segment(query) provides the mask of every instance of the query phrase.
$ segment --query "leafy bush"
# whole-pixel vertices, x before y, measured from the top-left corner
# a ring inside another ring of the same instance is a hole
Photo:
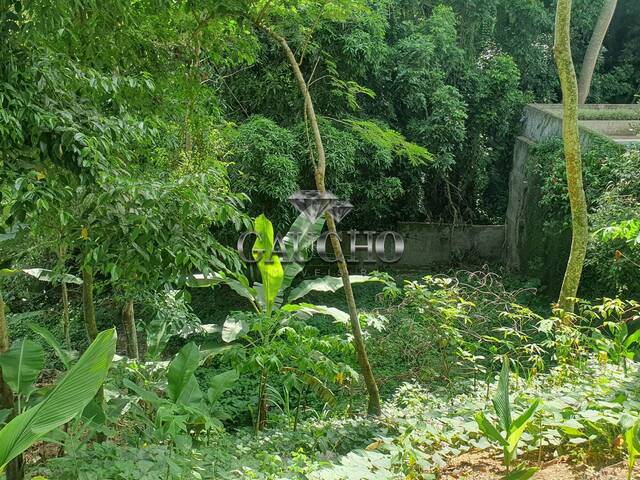
[[[263,212],[276,220],[279,227],[290,224],[295,217],[293,208],[286,199],[299,189],[300,163],[299,157],[302,151],[297,139],[288,129],[280,127],[273,121],[261,116],[254,116],[236,129],[228,129],[231,152],[230,160],[234,162],[230,174],[234,188],[247,194],[252,202],[248,209],[256,215]]]
[[[382,312],[390,319],[382,333],[373,335],[370,348],[373,365],[381,365],[383,381],[391,383],[387,388],[395,386],[400,379],[412,378],[431,383],[443,383],[455,388],[457,378],[472,376],[474,381],[481,380],[486,372],[492,370],[500,355],[508,353],[521,371],[538,371],[544,366],[545,352],[536,341],[544,339],[536,327],[543,318],[518,303],[517,293],[507,291],[496,275],[461,273],[457,277],[439,276],[428,276],[419,281],[410,281],[405,284],[399,305]],[[395,359],[391,365],[383,360],[390,356]]]
[[[596,140],[583,155],[583,172],[586,196],[588,203],[591,231],[595,232],[617,221],[628,220],[638,217],[640,185],[637,172],[640,167],[640,152],[636,150],[627,152],[622,146],[614,144],[607,140]],[[570,212],[567,197],[566,175],[561,140],[551,139],[536,146],[533,156],[534,160],[533,171],[540,182],[540,197],[536,206],[538,210],[536,216],[541,222],[538,238],[528,246],[533,256],[546,256],[541,261],[540,273],[545,269],[555,269],[553,262],[566,258],[568,245],[556,239],[566,237],[570,231]],[[624,241],[605,242],[600,235],[595,235],[589,247],[584,275],[583,290],[591,292],[596,296],[614,292],[637,292],[639,287],[633,265],[627,258],[616,257],[615,250],[628,251],[633,258],[633,246],[624,245]],[[538,227],[532,224],[527,227],[533,231]]]

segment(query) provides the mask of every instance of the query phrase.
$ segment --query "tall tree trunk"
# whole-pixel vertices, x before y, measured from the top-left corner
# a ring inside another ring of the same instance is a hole
[[[563,139],[569,197],[571,210],[572,228],[572,238],[571,249],[562,285],[558,302],[559,307],[566,311],[573,311],[574,303],[573,299],[577,294],[587,249],[588,235],[588,227],[587,206],[583,185],[581,151],[578,123],[578,102],[577,81],[571,53],[570,33],[572,0],[558,0],[556,15],[555,38],[554,52],[563,94]]]
[[[578,94],[580,105],[585,104],[589,95],[592,79],[604,40],[617,6],[617,0],[605,0],[604,4],[598,18],[582,63],[579,79]]]
[[[139,352],[136,328],[135,322],[134,305],[132,300],[128,300],[125,304],[122,311],[122,319],[125,331],[127,354],[130,358],[139,359]]]
[[[62,314],[62,325],[66,348],[71,351],[70,326],[70,309],[67,285],[63,278],[61,285],[61,295],[63,311]],[[58,260],[62,269],[64,266],[66,255],[66,245],[61,241],[58,250]],[[60,237],[63,237],[62,231]]]
[[[85,326],[88,338],[92,342],[98,336],[98,330],[96,321],[95,306],[93,296],[93,274],[86,266],[82,270],[83,286],[82,284],[83,302],[83,311]]]
[[[82,286],[83,308],[83,313],[86,331],[89,341],[93,342],[97,336],[98,332],[93,294],[93,272],[86,267],[82,267],[82,276],[83,282]],[[100,386],[95,398],[99,405],[104,404],[104,391],[103,386]],[[95,438],[98,443],[103,443],[106,439],[106,435],[102,432],[97,432]]]
[[[63,281],[61,285],[62,295],[62,302],[63,310],[62,323],[65,342],[66,347],[69,351],[72,348],[70,334],[70,310],[68,292],[67,284]]]
[[[326,221],[331,240],[332,247],[336,256],[338,268],[342,278],[350,319],[351,326],[358,362],[364,378],[369,398],[368,405],[368,415],[380,415],[381,407],[379,391],[368,357],[358,317],[357,307],[349,277],[349,273],[338,236],[334,219],[329,213],[325,213]],[[261,25],[259,26],[264,29],[281,45],[291,65],[300,90],[304,98],[306,115],[310,123],[314,138],[317,160],[315,167],[315,179],[316,187],[319,192],[326,192],[325,182],[326,160],[324,147],[317,120],[311,95],[297,60],[286,39],[280,35]]]
[[[0,353],[4,353],[10,349],[10,340],[5,312],[5,305],[1,292],[0,294]],[[22,454],[20,454],[7,465],[6,472],[6,480],[22,480],[24,477],[24,467]],[[9,387],[4,381],[0,368],[0,409],[6,409],[13,410],[15,405],[13,393]]]

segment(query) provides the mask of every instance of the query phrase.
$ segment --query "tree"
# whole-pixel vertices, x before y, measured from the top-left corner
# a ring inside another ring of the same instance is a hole
[[[579,105],[585,104],[590,92],[591,82],[604,40],[617,6],[617,0],[606,0],[600,12],[582,63],[579,79],[578,90]]]
[[[571,211],[572,229],[572,240],[570,253],[559,297],[558,304],[561,309],[567,311],[573,311],[574,302],[579,286],[586,254],[589,234],[586,199],[583,185],[582,170],[581,148],[578,121],[578,91],[577,80],[571,52],[571,0],[558,0],[556,18],[554,52],[563,94],[563,136],[567,181]]]
[[[321,193],[326,192],[325,178],[326,170],[326,159],[325,150],[312,97],[309,90],[309,86],[300,68],[300,62],[291,48],[286,38],[276,31],[267,21],[271,2],[266,2],[251,19],[255,26],[268,34],[282,49],[291,67],[299,89],[304,101],[304,107],[305,117],[310,124],[315,150],[315,159],[312,155],[316,188]],[[359,321],[358,313],[347,264],[343,254],[334,219],[327,211],[325,217],[332,246],[343,283],[357,358],[365,383],[369,397],[367,410],[370,415],[379,415],[381,411],[381,405],[378,387],[369,361],[363,336]],[[343,12],[358,6],[342,5],[338,2],[322,2],[328,5],[320,5],[320,13],[319,18],[326,12]]]

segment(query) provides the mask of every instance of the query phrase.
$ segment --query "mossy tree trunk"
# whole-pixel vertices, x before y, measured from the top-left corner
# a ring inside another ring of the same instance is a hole
[[[93,289],[94,281],[93,272],[85,265],[82,269],[82,277],[83,281],[82,288],[83,310],[84,321],[87,335],[90,342],[94,341],[98,334],[94,299],[93,296]],[[98,391],[95,398],[98,403],[102,405],[104,401],[104,391],[102,385]],[[97,432],[95,438],[100,444],[106,440],[106,435],[102,432]]]
[[[604,4],[598,18],[587,49],[583,61],[580,72],[578,88],[579,104],[585,104],[589,94],[593,76],[606,34],[608,30],[617,6],[617,0],[605,0]]]
[[[10,349],[10,340],[5,312],[5,304],[0,291],[0,353],[4,353]],[[23,456],[19,455],[8,464],[5,472],[7,480],[22,480],[24,477],[24,471]],[[13,410],[15,406],[13,393],[7,384],[4,382],[0,368],[0,409]]]
[[[576,75],[571,53],[570,27],[572,0],[558,0],[556,16],[554,53],[560,79],[563,97],[563,138],[568,190],[571,210],[572,230],[572,240],[570,253],[559,297],[558,304],[561,309],[571,312],[574,307],[574,299],[577,294],[587,250],[588,234],[588,227],[587,206],[583,184],[581,150],[578,122],[578,89]]]
[[[83,283],[82,287],[83,305],[83,313],[86,331],[89,341],[92,342],[98,336],[98,330],[96,320],[95,306],[93,296],[93,274],[86,266],[82,270],[82,275]]]
[[[358,362],[363,375],[368,394],[368,415],[381,415],[381,405],[379,391],[368,357],[364,340],[359,322],[357,308],[349,275],[348,267],[343,254],[334,219],[330,214],[326,213],[325,216],[333,250],[336,256],[338,268],[342,279],[349,313],[351,329]],[[286,39],[263,25],[257,25],[264,30],[282,47],[293,70],[297,82],[305,103],[305,115],[309,122],[313,133],[316,155],[314,166],[314,174],[316,187],[319,192],[326,192],[325,182],[326,160],[324,147],[312,98],[309,91],[307,83],[302,73],[298,62]]]
[[[68,350],[72,349],[70,334],[70,307],[67,284],[63,279],[61,283],[61,297],[63,310],[62,315],[62,321],[63,333],[65,341],[65,345]],[[66,256],[66,247],[62,243],[58,250],[58,260],[63,267]]]

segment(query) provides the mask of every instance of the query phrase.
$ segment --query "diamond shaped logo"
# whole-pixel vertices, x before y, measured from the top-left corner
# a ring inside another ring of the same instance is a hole
[[[334,220],[338,223],[352,210],[354,206],[348,201],[336,201],[327,211],[333,216]]]
[[[316,190],[303,190],[295,193],[289,197],[289,200],[298,211],[304,214],[310,221],[314,222],[337,202],[337,197],[330,192],[320,192]]]

